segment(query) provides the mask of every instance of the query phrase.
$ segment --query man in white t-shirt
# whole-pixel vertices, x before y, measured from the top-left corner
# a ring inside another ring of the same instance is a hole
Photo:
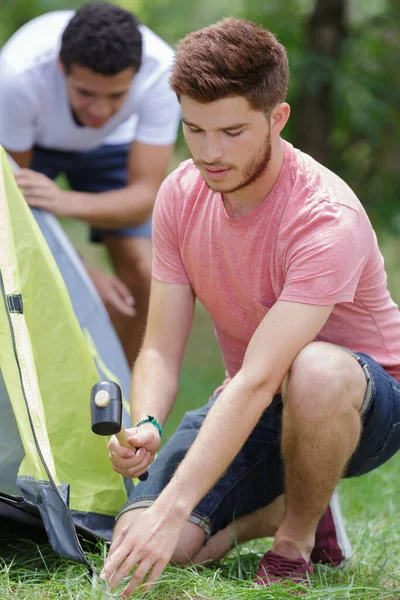
[[[0,52],[0,143],[22,168],[15,176],[29,205],[49,211],[58,217],[73,217],[91,225],[91,240],[104,242],[110,255],[117,277],[111,277],[90,269],[94,281],[114,320],[130,364],[134,360],[142,335],[147,312],[150,281],[151,249],[151,213],[157,190],[165,175],[176,137],[180,112],[177,100],[168,83],[173,50],[151,30],[140,24],[131,13],[109,3],[88,3],[76,12],[60,11],[48,13],[29,22],[14,34]],[[62,191],[52,180],[64,172],[73,191]],[[137,314],[134,319],[133,297]]]

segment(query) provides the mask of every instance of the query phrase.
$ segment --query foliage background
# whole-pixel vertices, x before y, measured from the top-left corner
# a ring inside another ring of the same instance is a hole
[[[291,68],[291,80],[288,100],[292,107],[292,115],[284,136],[343,177],[363,202],[377,230],[386,264],[391,292],[396,301],[400,302],[399,258],[400,254],[400,220],[397,216],[400,181],[398,165],[400,153],[400,2],[395,0],[148,0],[118,0],[118,4],[136,13],[139,18],[173,46],[187,33],[229,15],[248,18],[262,24],[275,33],[288,50]],[[356,566],[342,572],[317,573],[316,582],[304,598],[393,600],[400,597],[399,454],[383,467],[359,479],[345,480],[341,485],[341,495],[348,531],[357,556]],[[0,534],[0,597],[14,599],[72,599],[117,598],[87,583],[85,569],[77,565],[65,564],[49,552],[28,546],[25,555],[20,543],[9,544],[3,553]],[[216,570],[167,570],[159,591],[150,596],[155,599],[178,598],[266,598],[267,591],[253,589],[241,580],[253,577],[259,557],[266,549],[265,540],[233,554]],[[178,400],[166,428],[166,439],[173,432],[185,408],[202,405],[222,377],[222,365],[208,317],[200,305],[197,312],[184,363]],[[76,8],[85,2],[78,0],[0,0],[0,48],[14,31],[31,19],[47,11]],[[78,223],[64,223],[80,252],[104,266],[105,256],[87,244],[85,227]],[[180,137],[174,163],[186,157],[186,150]],[[281,588],[274,593],[274,598],[290,598],[290,592]],[[94,559],[101,568],[101,556]]]
[[[396,217],[400,188],[399,163],[400,149],[400,26],[400,2],[393,0],[275,0],[213,0],[113,0],[118,4],[136,13],[139,18],[173,46],[187,33],[229,15],[247,18],[265,26],[275,33],[288,50],[291,68],[291,79],[289,101],[292,107],[292,116],[285,132],[285,137],[335,171],[352,187],[367,209],[376,227],[400,229],[400,222]],[[83,4],[83,0],[0,0],[0,46],[21,25],[46,11],[75,8]],[[181,156],[184,152],[182,141],[178,146]]]

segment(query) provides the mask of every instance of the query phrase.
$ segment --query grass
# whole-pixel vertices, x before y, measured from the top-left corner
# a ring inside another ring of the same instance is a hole
[[[252,583],[259,559],[272,543],[269,539],[258,540],[234,549],[224,560],[212,567],[197,566],[183,569],[168,567],[153,591],[131,596],[150,600],[283,600],[298,595],[306,599],[337,600],[341,599],[360,600],[400,599],[400,461],[400,453],[382,467],[363,477],[342,481],[340,488],[341,503],[349,534],[355,553],[353,564],[340,571],[318,568],[309,588],[297,591],[278,584],[268,590]],[[122,586],[112,595],[96,577],[90,578],[85,567],[65,560],[55,555],[48,545],[39,545],[32,542],[13,539],[0,542],[0,600],[108,600],[120,597]],[[219,384],[224,374],[209,320],[203,308],[199,306],[184,363],[178,400],[166,429],[167,438],[177,425],[185,408],[192,408],[205,402],[215,386]],[[400,252],[400,240],[387,236],[381,240],[391,290],[396,301],[400,302],[400,273],[398,263]],[[101,569],[106,549],[101,543],[88,555],[98,573]],[[75,242],[87,254],[82,231],[75,234]],[[90,249],[89,260],[104,260],[99,250]]]
[[[278,600],[293,598],[293,590],[302,589],[301,597],[307,599],[337,600],[342,599],[372,600],[400,598],[400,519],[399,515],[400,481],[398,474],[400,467],[400,454],[381,468],[361,478],[343,481],[341,485],[342,508],[346,517],[348,532],[354,547],[356,557],[352,565],[343,570],[317,569],[309,589],[278,585],[268,590],[254,585],[251,581],[261,556],[271,544],[271,539],[258,540],[235,549],[223,561],[212,567],[201,566],[185,568],[168,567],[153,591],[131,596],[148,600]],[[123,586],[111,595],[98,579],[89,577],[86,568],[57,557],[47,545],[39,546],[32,543],[13,541],[3,547],[0,565],[0,599],[20,600],[81,600],[109,599],[118,598]],[[100,543],[96,552],[90,553],[90,559],[98,571],[102,567],[104,547]]]

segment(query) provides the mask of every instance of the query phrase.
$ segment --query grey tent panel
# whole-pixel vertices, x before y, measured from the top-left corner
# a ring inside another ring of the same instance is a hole
[[[108,315],[100,298],[78,254],[56,218],[47,212],[36,209],[31,209],[51,251],[66,284],[74,311],[82,329],[86,329],[92,338],[102,360],[110,371],[118,378],[125,398],[129,396],[131,374],[124,353]],[[105,374],[101,372],[101,368],[97,365],[101,378],[107,378]]]
[[[0,446],[1,465],[0,474],[0,492],[9,495],[21,495],[16,483],[18,471],[25,454],[17,424],[1,370],[0,371],[0,421],[1,425]]]

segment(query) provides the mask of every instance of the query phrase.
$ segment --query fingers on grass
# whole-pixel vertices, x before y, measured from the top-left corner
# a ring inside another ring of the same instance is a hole
[[[107,564],[109,560],[115,553],[117,549],[118,549],[125,538],[127,534],[129,529],[128,527],[124,527],[121,531],[120,533],[112,543],[109,552],[108,557],[106,563]]]
[[[119,560],[119,555],[120,554],[116,553],[117,558],[115,560],[116,569],[112,572],[108,578],[108,583],[111,590],[115,589],[115,588],[123,579],[129,575],[136,565],[140,564],[142,558],[142,554],[133,549],[131,553],[125,556],[124,560]],[[134,578],[139,567],[135,571],[133,576]],[[147,559],[150,564],[149,569],[151,565],[151,560]],[[146,573],[144,574],[138,583],[142,580]],[[141,572],[139,571],[139,577]],[[137,575],[135,581],[138,577]]]
[[[125,588],[123,592],[123,597],[128,597],[142,582],[146,575],[152,567],[152,559],[148,559],[141,562],[136,569],[130,580],[129,584]]]
[[[155,582],[161,575],[168,563],[168,560],[163,559],[158,561],[153,565],[151,560],[149,559],[140,564],[133,575],[129,583],[123,591],[123,597],[127,598],[136,588],[138,592],[147,591],[154,587]],[[145,583],[141,584],[146,575],[150,570],[150,573]]]

